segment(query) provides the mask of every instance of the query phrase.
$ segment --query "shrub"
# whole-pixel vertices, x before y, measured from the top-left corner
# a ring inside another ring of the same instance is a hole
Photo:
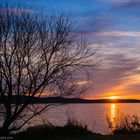
[[[25,131],[20,133],[15,136],[16,139],[27,139],[36,138],[38,139],[43,138],[64,137],[70,137],[82,135],[88,135],[93,134],[92,132],[88,130],[87,125],[83,125],[83,124],[73,119],[74,120],[68,120],[67,124],[63,126],[58,126],[50,124],[47,124],[38,126],[30,127],[26,130]]]

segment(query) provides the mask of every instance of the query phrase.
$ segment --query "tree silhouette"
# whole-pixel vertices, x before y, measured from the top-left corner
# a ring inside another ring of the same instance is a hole
[[[39,114],[46,108],[51,104],[36,106],[31,104],[34,97],[38,98],[43,96],[48,97],[76,96],[77,94],[81,94],[83,90],[80,85],[78,85],[73,73],[76,71],[84,71],[88,73],[88,69],[93,65],[93,60],[92,55],[95,55],[96,49],[89,47],[86,43],[84,39],[78,40],[72,28],[72,25],[66,17],[62,15],[58,16],[50,15],[46,17],[39,14],[34,13],[21,8],[14,9],[9,6],[4,8],[0,8],[0,88],[1,108],[0,112],[1,116],[1,119],[3,123],[1,127],[1,134],[7,134],[13,131],[19,130],[31,119],[35,116]],[[15,99],[13,104],[13,98]]]

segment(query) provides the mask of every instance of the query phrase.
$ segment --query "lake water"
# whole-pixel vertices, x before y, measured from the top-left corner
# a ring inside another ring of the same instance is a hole
[[[50,109],[42,114],[39,122],[37,118],[34,121],[34,123],[40,123],[47,120],[53,124],[60,125],[65,125],[68,119],[73,118],[82,123],[83,124],[88,125],[88,128],[93,131],[99,133],[105,134],[109,133],[109,130],[107,120],[107,115],[112,120],[116,117],[118,117],[118,112],[119,114],[132,115],[140,115],[140,104],[136,103],[132,104],[133,103],[121,103],[113,104],[110,103],[106,104],[71,104],[54,107],[55,108]]]

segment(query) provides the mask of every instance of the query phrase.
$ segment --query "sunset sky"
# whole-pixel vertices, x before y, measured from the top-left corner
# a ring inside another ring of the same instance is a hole
[[[78,33],[85,33],[87,37],[88,41],[89,41],[95,46],[101,46],[100,52],[99,52],[102,56],[101,60],[98,67],[93,71],[94,79],[89,82],[90,86],[91,87],[86,96],[86,98],[98,98],[103,97],[101,98],[112,96],[117,96],[121,98],[140,98],[140,0],[23,0],[22,3],[26,5],[29,9],[37,12],[41,9],[43,11],[54,10],[59,13],[63,12],[68,15],[71,20],[72,21],[76,22],[75,28]],[[18,0],[10,0],[14,3]]]

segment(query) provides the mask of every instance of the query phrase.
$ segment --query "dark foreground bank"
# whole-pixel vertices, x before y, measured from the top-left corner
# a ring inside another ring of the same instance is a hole
[[[69,122],[68,124],[62,127],[58,126],[49,125],[39,126],[29,128],[25,131],[17,134],[9,138],[12,138],[16,140],[51,140],[140,140],[140,133],[130,134],[125,134],[109,135],[105,135],[97,134],[92,132],[87,129],[87,126],[79,124]]]
[[[115,136],[111,135],[113,136],[109,135],[104,135],[106,136],[97,134],[89,135],[85,135],[81,134],[81,135],[72,136],[68,135],[70,136],[66,135],[68,136],[62,135],[52,136],[50,137],[46,136],[44,137],[40,136],[42,137],[37,137],[33,136],[29,138],[30,137],[26,138],[28,137],[20,137],[14,139],[16,140],[30,140],[28,139],[32,140],[36,139],[37,140],[140,140],[140,136],[139,134],[129,135],[117,135]]]

